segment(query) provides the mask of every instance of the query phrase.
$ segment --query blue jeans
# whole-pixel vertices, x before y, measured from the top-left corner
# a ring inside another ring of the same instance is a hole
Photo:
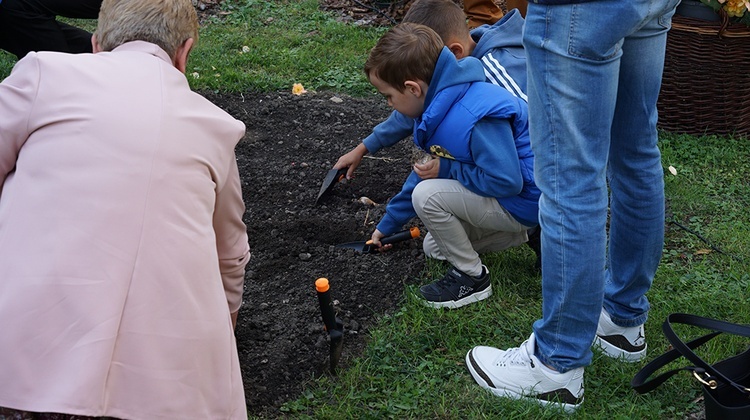
[[[591,347],[602,307],[608,312],[615,324],[625,327],[645,324],[649,307],[645,293],[649,290],[661,257],[664,233],[664,194],[663,173],[656,129],[657,115],[656,106],[663,69],[667,33],[678,0],[603,0],[571,4],[546,6],[530,2],[522,41],[527,53],[531,145],[535,156],[535,177],[542,194],[540,201],[540,224],[542,229],[543,318],[534,323],[538,357],[545,363],[562,372],[590,364],[592,357]],[[607,243],[608,207],[609,211],[609,239]]]

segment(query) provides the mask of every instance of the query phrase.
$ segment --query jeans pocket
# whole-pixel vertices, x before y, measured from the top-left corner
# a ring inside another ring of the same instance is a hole
[[[681,0],[670,0],[667,5],[667,7],[663,10],[667,10],[659,17],[658,21],[659,25],[668,30],[671,28],[671,21],[674,14],[677,6]]]
[[[616,26],[623,24],[623,20],[612,19],[613,13],[612,7],[617,8],[617,2],[584,2],[570,5],[570,25],[568,35],[568,53],[573,56],[594,61],[607,61],[619,55],[622,44],[623,34]]]

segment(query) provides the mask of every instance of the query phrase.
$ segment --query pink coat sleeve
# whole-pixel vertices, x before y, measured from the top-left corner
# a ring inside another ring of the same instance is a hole
[[[38,61],[35,54],[31,53],[23,59],[17,62],[12,72],[0,85],[0,192],[7,176],[15,168],[18,152],[30,134],[29,119],[36,98],[40,73]]]
[[[217,193],[215,210],[213,220],[219,259],[219,265],[223,284],[230,312],[236,312],[241,307],[244,281],[245,267],[250,257],[247,232],[243,219],[245,208],[242,196],[240,179],[236,159],[233,153],[227,178],[225,184]]]

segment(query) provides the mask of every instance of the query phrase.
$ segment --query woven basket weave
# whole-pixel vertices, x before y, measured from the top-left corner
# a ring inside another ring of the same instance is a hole
[[[658,104],[659,118],[659,127],[667,131],[697,135],[712,134],[750,137],[750,28],[743,24],[729,23],[725,20],[716,22],[675,15],[672,22],[672,29],[668,32],[664,71]]]

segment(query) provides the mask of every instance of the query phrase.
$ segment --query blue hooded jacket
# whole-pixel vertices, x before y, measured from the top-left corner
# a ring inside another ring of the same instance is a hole
[[[472,39],[477,43],[470,55],[482,61],[486,81],[496,84],[505,88],[516,96],[526,100],[526,91],[527,81],[525,52],[522,43],[522,34],[525,21],[517,9],[513,9],[500,20],[492,25],[483,25],[471,31]],[[374,154],[382,148],[391,146],[412,134],[413,120],[394,110],[387,119],[375,127],[370,135],[362,141],[370,154]]]
[[[487,81],[503,87],[515,96],[527,101],[527,71],[525,51],[522,44],[522,34],[525,21],[517,9],[513,9],[494,25],[482,25],[471,31],[471,37],[477,43],[471,55],[481,60],[484,67]]]
[[[441,151],[439,178],[456,180],[472,192],[485,197],[495,197],[501,205],[523,225],[532,226],[538,224],[538,200],[540,193],[533,181],[533,160],[528,133],[528,113],[526,103],[499,86],[484,84],[484,69],[479,61],[471,57],[457,61],[448,48],[444,47],[436,63],[436,67],[426,93],[423,115],[414,120],[414,139],[417,146],[428,151],[436,147]],[[412,191],[421,180],[413,170],[398,194],[391,199],[386,208],[386,214],[376,228],[386,235],[395,232],[416,215],[411,199]]]

